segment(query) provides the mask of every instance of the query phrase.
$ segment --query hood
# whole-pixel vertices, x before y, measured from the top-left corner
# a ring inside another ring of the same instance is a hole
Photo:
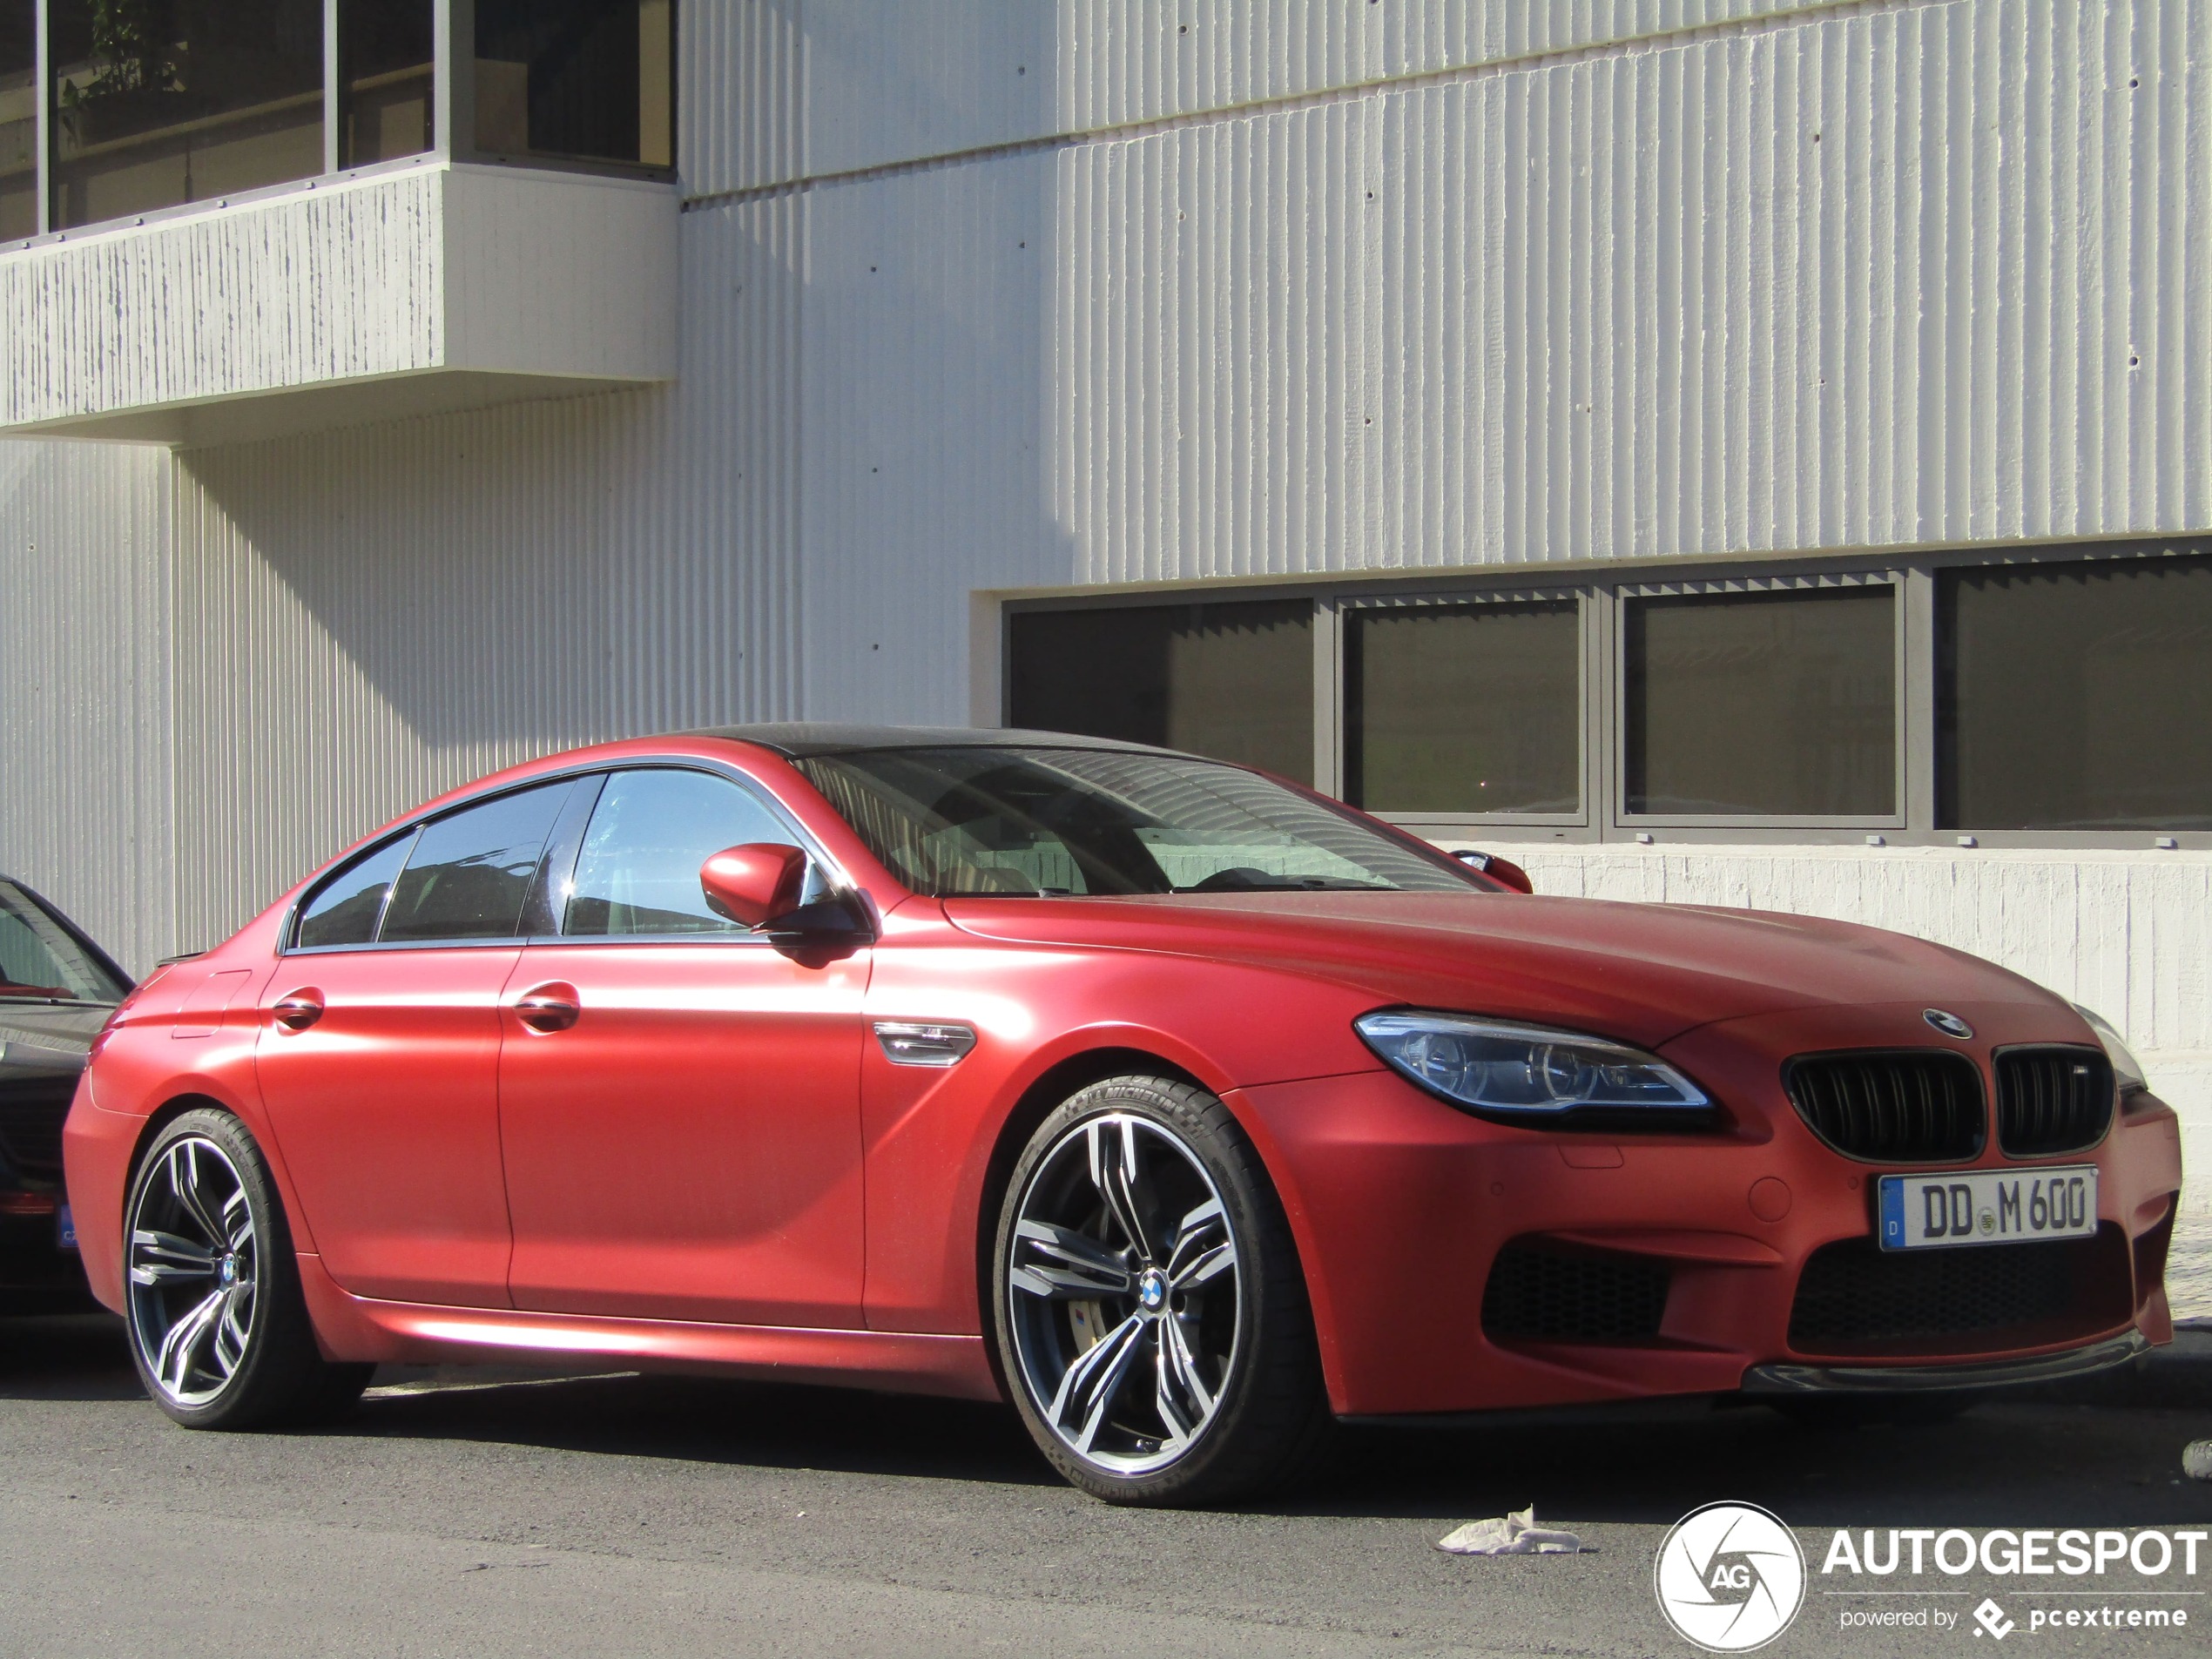
[[[961,897],[943,900],[954,925],[979,936],[1019,943],[1157,951],[1276,968],[1352,987],[1382,1003],[1437,1007],[1568,1026],[1652,1047],[1713,1021],[1821,1006],[1951,1001],[2065,1005],[2033,983],[1976,958],[1902,934],[1840,922],[1749,910],[1479,893],[1459,894],[1339,892],[1035,899]]]
[[[49,1004],[0,1002],[0,1069],[14,1069],[28,1067],[46,1070],[59,1066],[81,1064],[91,1042],[113,1010],[107,1005],[57,1007]]]

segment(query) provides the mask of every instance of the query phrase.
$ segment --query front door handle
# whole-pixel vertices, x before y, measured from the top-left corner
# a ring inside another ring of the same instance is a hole
[[[518,998],[515,1005],[517,1018],[529,1028],[543,1033],[558,1032],[574,1027],[581,1015],[576,988],[564,983],[555,982],[538,986]]]
[[[321,1018],[326,1008],[320,993],[312,988],[305,988],[290,994],[276,1001],[270,1010],[277,1023],[288,1030],[300,1031],[309,1028]]]

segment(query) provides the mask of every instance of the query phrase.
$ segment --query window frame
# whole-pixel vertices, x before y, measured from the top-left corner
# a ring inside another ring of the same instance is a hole
[[[1302,597],[1314,604],[1316,789],[1340,799],[1345,781],[1345,659],[1342,617],[1364,606],[1525,601],[1573,593],[1581,600],[1584,813],[1576,821],[1546,821],[1538,814],[1373,813],[1431,841],[1453,844],[1794,846],[1850,844],[2061,850],[2212,850],[2212,831],[1959,830],[1939,823],[1937,784],[1938,573],[1950,569],[2212,556],[2212,536],[2026,541],[1797,554],[1686,555],[1564,561],[1534,573],[1526,563],[1116,586],[976,590],[969,598],[977,625],[970,674],[972,718],[981,725],[1008,726],[1008,617],[1028,610]],[[1626,813],[1623,599],[1694,592],[1838,586],[1891,585],[1896,590],[1897,810],[1885,815],[1672,817]]]
[[[429,146],[419,154],[347,165],[341,155],[347,88],[342,57],[341,8],[368,0],[321,0],[322,49],[320,167],[303,178],[227,192],[216,199],[179,203],[81,225],[61,226],[57,212],[58,124],[54,118],[55,88],[49,0],[35,0],[36,176],[36,233],[0,244],[0,250],[21,250],[128,225],[142,225],[310,191],[328,179],[366,177],[427,164],[473,164],[673,183],[678,175],[683,51],[682,3],[668,0],[669,39],[667,103],[671,159],[664,165],[524,152],[511,153],[480,149],[475,142],[475,0],[432,0],[433,61]]]
[[[430,825],[503,797],[551,785],[596,781],[599,786],[573,838],[559,845],[577,804],[575,796],[562,804],[541,855],[540,880],[551,884],[570,880],[605,781],[619,772],[688,769],[728,781],[754,797],[840,892],[856,889],[848,872],[770,791],[739,769],[694,755],[663,757],[636,757],[563,768],[479,792],[430,811],[419,812],[320,871],[288,909],[279,934],[280,956],[314,956],[344,953],[518,948],[550,945],[577,947],[678,944],[768,946],[772,941],[762,933],[570,935],[559,932],[520,931],[502,937],[368,941],[305,947],[295,943],[307,908],[328,884],[360,862],[402,840],[412,840]],[[525,905],[524,921],[536,920],[538,890],[535,886]],[[556,927],[565,920],[565,912],[553,919]]]

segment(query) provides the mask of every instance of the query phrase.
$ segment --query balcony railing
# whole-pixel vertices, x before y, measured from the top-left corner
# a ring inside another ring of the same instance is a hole
[[[673,166],[675,0],[0,0],[0,246],[417,156],[667,178]]]

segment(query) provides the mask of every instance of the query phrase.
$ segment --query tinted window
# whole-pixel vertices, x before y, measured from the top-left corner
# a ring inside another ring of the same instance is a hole
[[[1632,598],[1623,605],[1625,691],[1624,770],[1629,812],[1651,814],[1886,816],[1896,811],[1896,707],[1893,590],[1885,585],[1804,592],[1761,592]]]
[[[609,777],[586,833],[573,880],[563,932],[573,936],[742,933],[746,930],[709,910],[699,881],[700,867],[711,854],[732,846],[759,842],[792,843],[792,833],[749,792],[726,779],[701,772],[671,769],[621,772]]]
[[[1345,616],[1347,798],[1371,810],[1402,812],[1566,813],[1581,805],[1581,633],[1576,605],[1570,602],[1358,609]]]
[[[380,936],[384,942],[515,936],[550,833],[573,784],[565,780],[489,800],[424,826],[392,894]]]
[[[1313,766],[1313,650],[1311,601],[1299,600],[1015,613],[1009,620],[1008,719],[1015,726],[1166,746],[1257,767],[1310,783]]]
[[[1206,762],[1139,752],[999,747],[877,752],[805,759],[795,762],[887,867],[915,891],[934,895],[1134,894],[1346,889],[1463,891],[1480,885],[1442,855],[1409,846],[1366,822],[1247,771]]]
[[[373,941],[395,878],[398,875],[414,839],[407,835],[369,853],[328,880],[308,902],[299,924],[296,943],[300,948],[365,944]]]
[[[78,1001],[112,1003],[127,989],[83,949],[64,928],[26,893],[11,883],[0,881],[0,1001]]]
[[[475,127],[478,147],[497,154],[576,156],[666,167],[672,162],[674,0],[475,0]]]
[[[1939,772],[1944,820],[1947,827],[2047,829],[2212,829],[2212,559],[2160,558],[1945,571],[1939,579]]]

